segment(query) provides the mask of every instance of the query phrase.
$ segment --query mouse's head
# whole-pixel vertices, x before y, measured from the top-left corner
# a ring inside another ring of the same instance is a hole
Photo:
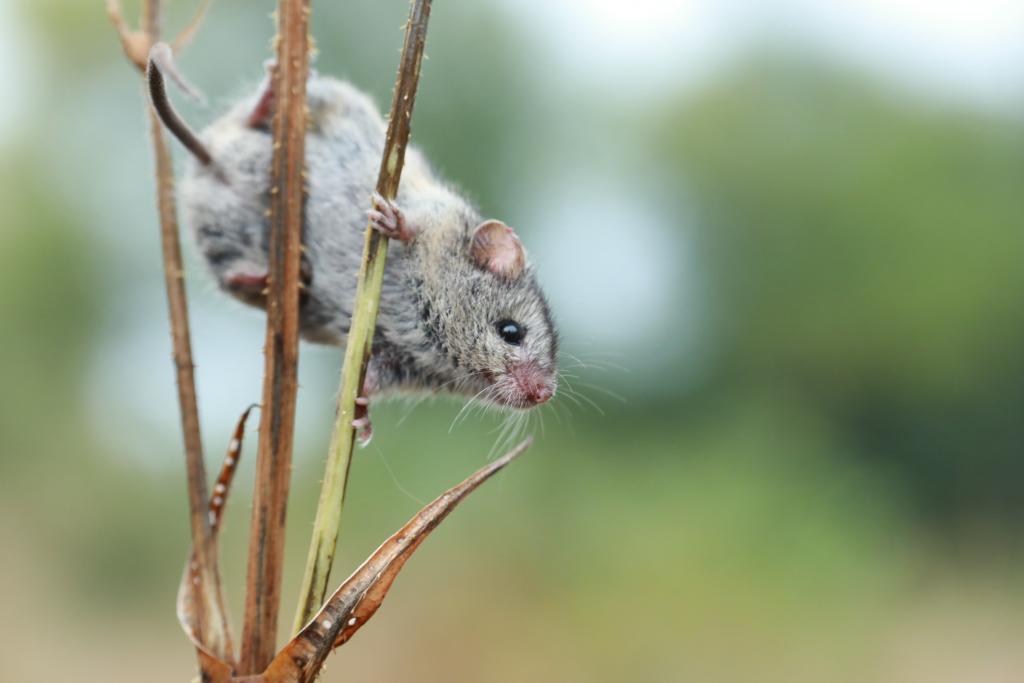
[[[465,247],[469,255],[465,287],[460,289],[463,300],[450,305],[450,330],[454,332],[446,342],[462,371],[471,377],[460,382],[462,389],[501,406],[516,408],[529,408],[546,402],[554,396],[557,387],[556,362],[558,339],[547,302],[527,262],[524,250],[514,231],[502,222],[491,220],[475,226]]]

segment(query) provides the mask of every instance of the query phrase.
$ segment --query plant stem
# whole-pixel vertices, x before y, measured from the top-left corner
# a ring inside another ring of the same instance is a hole
[[[154,112],[150,111],[150,128],[156,160],[158,197],[165,282],[170,316],[173,351],[186,460],[191,527],[198,548],[204,548],[211,532],[206,513],[207,482],[200,431],[190,337],[190,331],[181,252],[174,202],[174,182],[170,154],[159,121]]]
[[[356,298],[347,341],[336,414],[316,517],[293,630],[297,632],[318,612],[325,598],[337,541],[354,440],[353,418],[356,399],[362,386],[371,349],[382,285],[388,240],[367,225],[362,263],[359,271]],[[431,4],[430,0],[413,0],[406,28],[404,44],[392,104],[390,118],[376,189],[385,198],[396,197],[410,131],[411,118],[420,71]]]
[[[152,107],[148,107],[151,142],[154,153],[158,211],[160,227],[162,259],[169,314],[175,372],[185,454],[191,532],[195,554],[195,574],[200,580],[199,589],[203,593],[196,606],[197,637],[201,638],[212,651],[223,657],[231,658],[230,638],[220,590],[218,563],[207,513],[207,484],[199,422],[186,293],[176,211],[173,165],[160,122]],[[162,16],[162,2],[158,0],[144,0],[140,32],[131,32],[121,17],[119,2],[108,0],[108,13],[117,30],[127,57],[139,68],[145,70],[145,56],[150,46],[159,41]]]
[[[241,673],[259,673],[270,663],[276,651],[276,629],[280,600],[286,509],[290,480],[297,382],[299,285],[302,215],[304,197],[303,176],[309,46],[308,30],[309,0],[280,0],[278,11],[277,57],[272,84],[276,107],[273,123],[273,150],[270,210],[269,289],[267,299],[267,330],[265,346],[265,367],[253,511],[250,534],[246,598],[240,666]]]
[[[144,0],[140,20],[141,28],[150,38],[153,44],[160,40],[162,23],[162,0]]]
[[[171,325],[172,344],[185,453],[191,532],[203,591],[219,584],[217,558],[211,539],[211,529],[207,513],[208,489],[200,431],[190,337],[190,331],[181,252],[175,208],[173,170],[170,155],[159,119],[153,110],[149,108],[151,135],[156,160],[157,190],[165,282]],[[209,625],[215,632],[201,632],[200,636],[214,652],[227,652],[223,619],[210,619],[210,615],[198,614],[197,622]],[[200,599],[197,603],[201,611],[210,602]]]

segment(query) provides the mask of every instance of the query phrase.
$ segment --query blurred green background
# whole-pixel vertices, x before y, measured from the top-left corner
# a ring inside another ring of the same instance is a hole
[[[1024,6],[999,0],[840,2],[451,0],[435,6],[413,136],[446,175],[523,234],[564,329],[569,391],[532,419],[534,450],[458,510],[410,562],[375,621],[330,660],[324,680],[512,682],[1020,681],[1024,675],[1024,353]],[[173,598],[187,543],[184,487],[142,94],[97,0],[0,1],[0,382],[0,680],[184,681],[192,677],[192,654],[174,619]],[[378,405],[375,440],[354,463],[336,582],[423,503],[494,456],[501,417],[473,415],[452,428],[459,402]],[[220,456],[239,411],[259,397],[263,319],[219,294],[187,248],[204,438],[211,463]],[[219,0],[179,64],[214,102],[208,110],[181,103],[189,121],[201,126],[258,79],[270,50],[272,1]],[[312,5],[318,69],[353,81],[388,102],[407,3],[360,0]],[[325,455],[341,353],[307,345],[303,352],[283,618],[289,623]],[[237,616],[241,602],[255,432],[250,425],[244,465],[227,519],[224,580]],[[184,25],[196,2],[170,2],[167,31]]]

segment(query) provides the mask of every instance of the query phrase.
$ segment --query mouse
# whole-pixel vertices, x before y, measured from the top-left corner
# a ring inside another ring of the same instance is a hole
[[[308,128],[305,141],[306,193],[302,233],[300,332],[308,342],[338,346],[346,344],[367,225],[390,238],[376,328],[355,426],[369,429],[368,398],[393,391],[439,393],[469,396],[502,408],[527,409],[549,402],[557,391],[558,332],[547,300],[516,230],[500,220],[485,218],[471,200],[436,172],[419,148],[409,145],[397,198],[389,200],[373,192],[385,140],[386,122],[371,98],[349,82],[311,71],[307,84]],[[174,65],[151,60],[152,100],[162,121],[190,153],[179,186],[181,215],[219,288],[245,304],[264,308],[268,266],[269,198],[274,98],[269,76],[196,135],[176,114],[163,91],[162,71]]]

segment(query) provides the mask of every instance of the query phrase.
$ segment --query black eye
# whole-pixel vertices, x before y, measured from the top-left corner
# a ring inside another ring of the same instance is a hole
[[[525,328],[517,322],[510,320],[502,320],[496,323],[496,329],[499,335],[506,343],[517,346],[521,344],[526,332]]]

